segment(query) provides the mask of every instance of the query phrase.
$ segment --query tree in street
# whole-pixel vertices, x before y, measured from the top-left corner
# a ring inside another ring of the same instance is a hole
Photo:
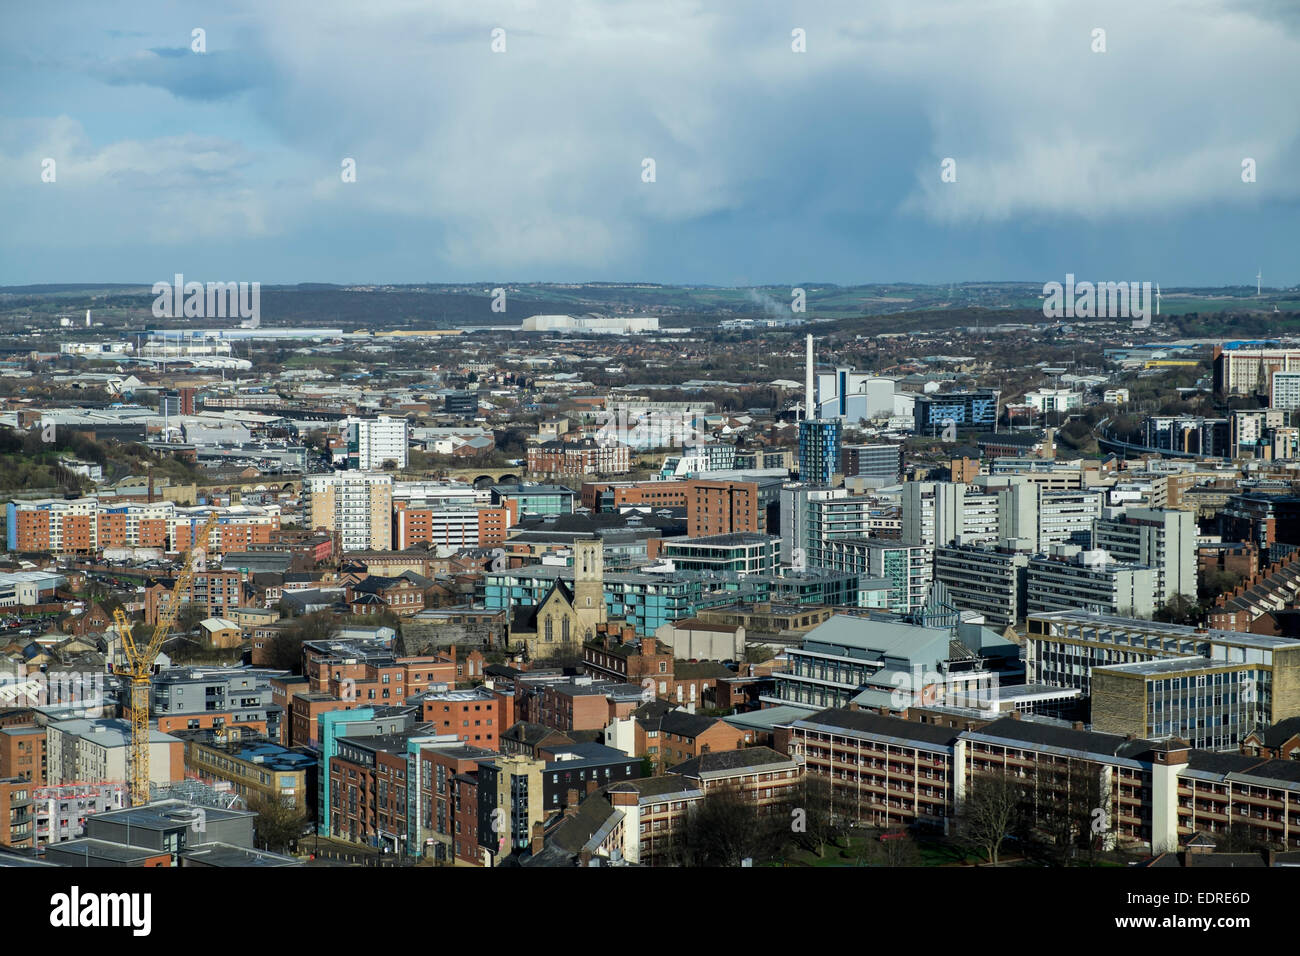
[[[257,814],[254,824],[256,844],[272,852],[285,852],[302,833],[308,819],[306,812],[292,805],[287,806],[282,802],[259,796],[249,801],[249,810]]]

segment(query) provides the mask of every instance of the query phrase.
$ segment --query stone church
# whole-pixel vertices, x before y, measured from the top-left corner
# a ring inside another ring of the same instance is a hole
[[[573,585],[557,579],[539,604],[516,608],[509,626],[508,643],[512,650],[521,650],[532,660],[561,656],[580,656],[583,642],[594,638],[596,627],[607,620],[603,575],[603,545],[599,540],[575,542]]]

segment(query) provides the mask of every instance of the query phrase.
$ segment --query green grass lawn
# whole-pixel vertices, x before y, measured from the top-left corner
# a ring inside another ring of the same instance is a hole
[[[323,355],[291,355],[283,363],[284,368],[302,368],[345,365],[353,364],[351,360],[337,356]]]
[[[821,857],[810,851],[801,849],[793,851],[784,865],[798,867],[839,867],[869,865],[870,855],[862,853],[866,844],[875,842],[877,838],[873,835],[852,835],[837,845],[827,845]],[[916,843],[919,853],[921,866],[950,866],[975,865],[983,862],[982,858],[966,853],[960,848],[940,840],[923,840]]]

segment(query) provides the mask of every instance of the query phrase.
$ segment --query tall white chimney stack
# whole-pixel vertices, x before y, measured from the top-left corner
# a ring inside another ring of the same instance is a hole
[[[805,409],[805,420],[816,418],[814,391],[814,368],[813,335],[808,333],[806,340],[806,375],[805,384],[806,388]]]
[[[86,313],[85,324],[87,328],[91,327],[91,311],[87,309]]]

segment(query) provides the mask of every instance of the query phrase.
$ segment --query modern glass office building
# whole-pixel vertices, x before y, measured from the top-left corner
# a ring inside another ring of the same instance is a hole
[[[660,625],[693,616],[700,610],[739,603],[779,603],[783,604],[880,607],[889,582],[871,580],[865,575],[816,570],[801,573],[740,575],[732,573],[679,571],[669,574],[605,573],[604,590],[608,616],[633,623],[639,636],[653,635]],[[540,603],[557,579],[572,585],[573,569],[554,566],[534,565],[485,574],[482,600],[487,610],[506,610]]]

